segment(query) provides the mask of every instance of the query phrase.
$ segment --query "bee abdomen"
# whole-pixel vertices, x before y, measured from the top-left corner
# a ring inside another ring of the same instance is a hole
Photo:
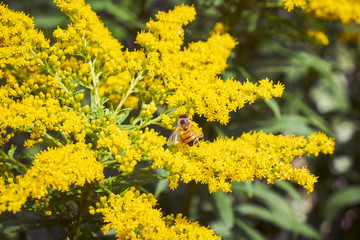
[[[197,139],[194,134],[190,131],[187,131],[183,133],[181,137],[184,142],[190,146],[193,146],[194,144],[198,147],[199,147],[199,143]]]

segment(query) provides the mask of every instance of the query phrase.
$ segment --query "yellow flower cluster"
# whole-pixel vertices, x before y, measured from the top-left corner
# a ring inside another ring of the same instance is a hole
[[[0,185],[1,194],[0,195],[0,213],[7,211],[17,212],[29,197],[40,199],[48,194],[48,188],[52,188],[61,191],[69,191],[71,185],[83,186],[86,182],[90,182],[94,180],[98,181],[104,179],[103,170],[103,165],[96,160],[95,153],[87,148],[86,144],[82,143],[75,144],[69,144],[63,147],[57,148],[50,148],[45,151],[35,155],[33,166],[23,175],[18,175],[16,179],[17,183],[10,183],[5,188],[3,181]]]
[[[127,130],[120,130],[115,124],[110,124],[107,128],[100,132],[99,137],[97,141],[97,149],[105,148],[111,152],[114,158],[119,165],[119,170],[123,172],[130,173],[132,172],[134,168],[141,159],[142,154],[140,150],[132,146],[132,141]],[[134,137],[138,134],[133,131],[132,136]]]
[[[0,23],[0,27],[4,35],[0,47],[0,75],[6,80],[0,90],[0,109],[3,114],[0,117],[1,124],[0,129],[1,134],[0,145],[2,145],[18,132],[30,132],[30,136],[23,145],[29,148],[35,144],[43,141],[44,136],[50,137],[49,131],[65,134],[66,138],[63,140],[70,141],[74,135],[76,141],[85,141],[86,132],[84,128],[84,124],[87,120],[79,116],[86,111],[86,107],[82,107],[80,102],[84,96],[82,92],[75,94],[73,90],[77,87],[77,83],[72,82],[67,77],[72,75],[63,75],[64,72],[71,73],[71,63],[78,61],[72,57],[69,61],[65,61],[66,57],[57,57],[54,53],[54,46],[49,48],[49,41],[45,39],[42,33],[34,29],[34,25],[32,19],[21,13],[11,11],[1,4],[0,9],[1,18]],[[62,60],[63,64],[63,71],[60,71],[59,64]],[[61,144],[58,140],[52,139],[57,146]],[[63,50],[58,50],[64,54]],[[68,106],[72,108],[68,110]]]
[[[61,11],[68,15],[72,22],[66,30],[59,28],[53,32],[58,41],[53,45],[50,50],[55,59],[62,59],[62,72],[68,76],[79,76],[86,87],[92,85],[99,88],[99,97],[106,97],[116,104],[121,100],[122,96],[129,88],[131,80],[135,75],[135,73],[141,69],[142,61],[145,58],[143,53],[138,51],[130,52],[122,52],[122,46],[111,34],[92,10],[89,5],[85,4],[85,0],[74,1],[60,0],[55,0],[55,3],[60,7]],[[84,60],[75,60],[74,58],[66,59],[67,54],[83,56]],[[136,103],[127,103],[134,108],[137,108]]]
[[[324,45],[328,45],[329,44],[329,40],[327,36],[326,36],[324,32],[320,31],[310,30],[307,31],[308,36],[312,37],[315,40],[320,44]]]
[[[166,217],[166,221],[174,225],[169,228],[176,233],[177,237],[176,239],[186,240],[189,239],[198,239],[221,240],[221,237],[219,236],[214,235],[214,231],[204,227],[200,226],[198,222],[189,222],[184,216],[183,218],[181,214],[177,214],[175,218],[171,215]]]
[[[19,66],[20,67],[27,66],[27,67],[35,65],[37,62],[32,54],[37,51],[36,49],[49,48],[49,41],[45,39],[42,33],[34,29],[34,24],[31,18],[27,16],[21,12],[15,12],[10,10],[2,3],[0,3],[0,37],[1,41],[0,48],[0,66],[6,64]]]
[[[84,124],[85,120],[76,114],[72,109],[68,110],[65,108],[61,107],[59,101],[51,97],[48,98],[30,95],[22,98],[22,101],[14,101],[9,95],[9,90],[8,92],[5,87],[0,89],[1,93],[0,100],[0,119],[1,125],[0,129],[4,132],[7,128],[11,128],[15,132],[19,132],[26,131],[30,132],[30,138],[26,140],[24,145],[27,147],[32,147],[35,143],[43,141],[42,137],[48,130],[57,131],[63,131],[67,134],[74,134],[78,141],[84,141]],[[6,134],[0,141],[0,145],[3,145],[8,139]]]
[[[222,80],[217,77],[227,66],[226,62],[231,50],[235,47],[236,41],[229,34],[213,31],[206,43],[202,41],[191,43],[183,50],[179,49],[183,43],[184,33],[182,26],[187,24],[195,18],[195,12],[193,7],[185,6],[179,6],[167,13],[161,12],[156,16],[157,21],[151,20],[147,25],[149,32],[142,32],[136,37],[136,42],[147,49],[147,60],[145,64],[146,77],[141,92],[145,92],[158,102],[165,100],[170,108],[178,108],[177,113],[187,113],[191,115],[195,113],[201,116],[205,116],[209,121],[219,121],[223,124],[228,124],[230,112],[242,107],[247,103],[252,103],[258,98],[281,97],[284,87],[280,84],[275,85],[267,79],[260,81],[259,85],[248,82],[241,83],[233,80]]]
[[[151,194],[142,194],[134,188],[130,188],[123,196],[118,195],[109,197],[109,199],[102,198],[100,203],[97,204],[96,212],[101,213],[104,217],[104,222],[107,224],[102,228],[105,233],[114,228],[118,239],[157,239],[162,240],[169,239],[216,239],[221,240],[219,236],[214,235],[214,231],[200,226],[197,222],[191,223],[189,222],[179,214],[175,219],[172,215],[164,217],[159,209],[155,209],[156,201],[155,197]],[[91,208],[90,212],[94,212]]]
[[[131,144],[131,141],[128,136],[128,131],[126,130],[120,130],[116,125],[112,124],[110,124],[104,131],[100,132],[100,136],[98,140],[97,141],[97,148],[107,148],[112,154],[116,155],[121,153],[121,152],[129,149]]]
[[[0,86],[0,147],[9,141],[15,134],[24,132],[30,134],[23,144],[29,148],[46,138],[53,147],[35,155],[29,168],[3,152],[5,165],[8,169],[14,165],[27,169],[26,173],[14,171],[0,179],[0,212],[20,210],[29,197],[37,199],[50,199],[49,188],[62,192],[70,190],[71,185],[82,186],[86,183],[102,180],[104,167],[120,170],[119,174],[95,185],[102,188],[98,193],[115,191],[111,182],[132,174],[139,161],[148,161],[150,165],[137,171],[163,168],[169,173],[170,187],[175,190],[180,179],[186,183],[193,180],[207,185],[212,193],[220,189],[229,193],[233,181],[251,181],[255,178],[266,178],[269,184],[278,179],[293,181],[311,192],[317,179],[306,167],[295,169],[291,164],[292,160],[305,154],[317,156],[320,152],[333,153],[334,141],[321,133],[312,135],[307,138],[267,134],[261,132],[245,133],[239,139],[219,138],[212,142],[200,142],[200,147],[179,146],[175,144],[165,148],[166,139],[153,129],[142,129],[153,123],[171,129],[177,116],[182,113],[204,115],[208,120],[228,124],[230,112],[252,103],[258,98],[265,99],[281,97],[284,88],[282,84],[263,79],[257,83],[241,82],[230,79],[224,80],[218,76],[227,68],[226,60],[236,44],[235,39],[225,32],[222,24],[217,24],[206,41],[193,42],[184,47],[184,26],[195,19],[195,7],[182,5],[169,12],[159,12],[154,19],[147,23],[148,30],[139,33],[135,41],[144,48],[137,51],[123,51],[120,43],[111,34],[84,0],[55,0],[56,5],[72,20],[66,30],[59,28],[54,31],[56,42],[51,46],[41,33],[35,29],[32,20],[22,13],[12,12],[0,3],[0,77],[5,80]],[[212,231],[189,222],[180,215],[163,217],[160,210],[155,209],[156,201],[152,194],[141,194],[132,188],[122,195],[111,195],[108,200],[102,196],[95,211],[104,215],[104,232],[114,228],[119,239],[139,238],[150,239],[220,239]],[[126,120],[130,111],[139,108],[139,116]],[[313,37],[325,41],[318,33],[308,33]],[[49,200],[45,200],[44,206],[49,204]],[[160,116],[153,118],[161,110]],[[90,101],[91,106],[83,105]],[[129,180],[128,185],[135,184]],[[37,200],[36,206],[41,205]]]
[[[293,168],[290,163],[296,157],[300,157],[306,154],[316,156],[321,152],[327,154],[331,154],[334,149],[334,141],[323,133],[313,134],[307,138],[301,137],[289,136],[266,134],[262,132],[247,133],[236,139],[225,139],[219,138],[213,142],[201,142],[199,147],[187,147],[185,151],[172,152],[168,149],[163,149],[162,146],[166,139],[158,135],[153,131],[146,131],[144,135],[146,139],[147,145],[142,145],[144,152],[154,161],[152,167],[157,168],[161,167],[171,172],[169,178],[171,188],[176,188],[179,179],[187,183],[193,180],[208,185],[210,192],[214,192],[220,189],[225,192],[231,191],[231,182],[236,181],[240,182],[247,181],[252,181],[256,178],[267,178],[268,183],[272,183],[276,180],[287,180],[292,181],[300,185],[309,192],[313,191],[314,184],[318,179],[305,167],[298,169]]]
[[[339,20],[345,24],[349,24],[351,21],[355,21],[358,24],[360,24],[360,2],[356,0],[283,0],[285,8],[289,11],[293,10],[295,6],[301,8],[306,12],[313,13],[317,17],[322,19],[331,20]]]

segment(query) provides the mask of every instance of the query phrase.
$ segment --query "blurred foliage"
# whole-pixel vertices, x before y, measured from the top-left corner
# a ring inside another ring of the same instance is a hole
[[[197,220],[204,225],[209,225],[226,239],[360,239],[360,183],[360,136],[359,131],[360,121],[360,44],[355,40],[360,33],[360,26],[352,23],[346,26],[337,21],[332,22],[322,21],[297,9],[289,13],[283,8],[281,0],[208,0],[186,1],[144,0],[90,0],[87,1],[98,14],[116,38],[120,40],[125,47],[130,49],[137,48],[133,44],[137,32],[145,28],[145,22],[160,10],[168,10],[181,3],[192,4],[197,8],[197,21],[186,28],[186,41],[204,40],[217,22],[223,22],[229,33],[236,38],[239,43],[228,62],[229,67],[222,77],[236,79],[240,81],[261,79],[266,77],[285,84],[285,96],[280,100],[272,100],[245,108],[232,114],[231,122],[226,128],[216,123],[209,123],[200,118],[195,119],[203,128],[206,140],[211,140],[217,136],[240,136],[244,131],[259,130],[276,133],[304,135],[317,131],[322,131],[335,138],[337,143],[334,156],[320,156],[315,162],[306,157],[294,161],[300,168],[305,160],[312,172],[319,176],[314,192],[310,194],[298,189],[289,183],[283,182],[270,186],[263,184],[234,183],[232,195],[219,192],[210,195],[205,187],[194,183],[183,186],[175,191],[170,191],[165,180],[159,182],[157,186],[147,185],[148,189],[155,192],[159,197],[160,206],[166,214],[182,212],[192,220]],[[58,26],[66,26],[68,20],[59,11],[50,0],[11,0],[3,2],[13,9],[24,12],[34,17],[35,25],[51,39],[51,32]],[[19,229],[29,229],[39,227],[32,225],[31,216],[23,214],[23,225],[12,226],[8,216],[1,216],[0,229],[4,235]],[[56,236],[56,229],[42,229],[35,231],[27,231],[19,235],[5,235],[14,239],[47,239],[51,236]],[[321,30],[329,37],[330,44],[326,46],[321,45],[306,34],[306,30]]]

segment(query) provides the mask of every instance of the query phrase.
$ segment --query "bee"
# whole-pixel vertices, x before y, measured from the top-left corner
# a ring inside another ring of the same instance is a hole
[[[188,114],[184,114],[179,116],[176,129],[174,130],[170,136],[167,141],[168,146],[173,144],[179,141],[182,145],[186,144],[193,147],[194,143],[197,147],[199,147],[199,143],[198,138],[202,138],[204,136],[201,132],[196,126],[192,124],[191,120],[189,118]]]

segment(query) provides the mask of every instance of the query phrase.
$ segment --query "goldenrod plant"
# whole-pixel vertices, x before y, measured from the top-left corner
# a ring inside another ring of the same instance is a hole
[[[256,179],[265,179],[269,184],[283,180],[291,181],[303,187],[308,193],[312,192],[318,178],[305,166],[298,168],[292,165],[293,159],[308,155],[333,154],[334,139],[319,131],[308,136],[278,135],[257,131],[244,132],[240,137],[219,137],[212,141],[198,138],[199,145],[190,146],[179,132],[178,142],[166,145],[169,135],[163,135],[159,128],[175,131],[179,116],[188,116],[192,126],[201,129],[192,116],[202,117],[208,121],[226,125],[231,122],[230,113],[252,104],[258,99],[280,98],[286,90],[284,83],[266,78],[253,83],[245,79],[222,79],[221,74],[227,67],[227,59],[237,42],[221,23],[216,24],[206,40],[184,44],[185,35],[184,26],[195,20],[196,10],[194,6],[180,5],[171,10],[158,12],[137,35],[135,42],[139,47],[133,50],[126,49],[112,35],[89,5],[83,0],[55,0],[54,2],[71,21],[66,28],[58,28],[53,32],[54,42],[47,39],[40,30],[35,29],[32,18],[21,12],[12,11],[4,4],[0,4],[0,73],[1,79],[0,96],[1,166],[0,193],[0,213],[27,211],[33,211],[48,217],[55,226],[57,219],[65,225],[67,237],[74,239],[84,239],[105,234],[114,229],[117,239],[221,239],[207,226],[200,226],[198,222],[192,222],[182,215],[164,215],[157,206],[157,198],[141,187],[150,181],[169,180],[169,189],[176,190],[181,182],[188,183],[192,181],[206,185],[209,192],[232,192],[232,182],[252,182]],[[326,35],[313,31],[308,34],[327,45]],[[290,10],[295,6],[305,6],[295,1],[285,1],[285,6]],[[24,142],[11,141],[19,135],[24,136]],[[30,149],[22,156],[19,149],[23,147]]]
[[[358,24],[360,24],[360,13],[359,15],[360,7],[360,2],[356,1],[346,0],[342,0],[338,1],[334,0],[283,0],[285,8],[289,11],[293,10],[295,7],[303,9],[305,12],[314,14],[318,18],[329,20],[339,20],[345,24],[349,24],[353,21]]]

